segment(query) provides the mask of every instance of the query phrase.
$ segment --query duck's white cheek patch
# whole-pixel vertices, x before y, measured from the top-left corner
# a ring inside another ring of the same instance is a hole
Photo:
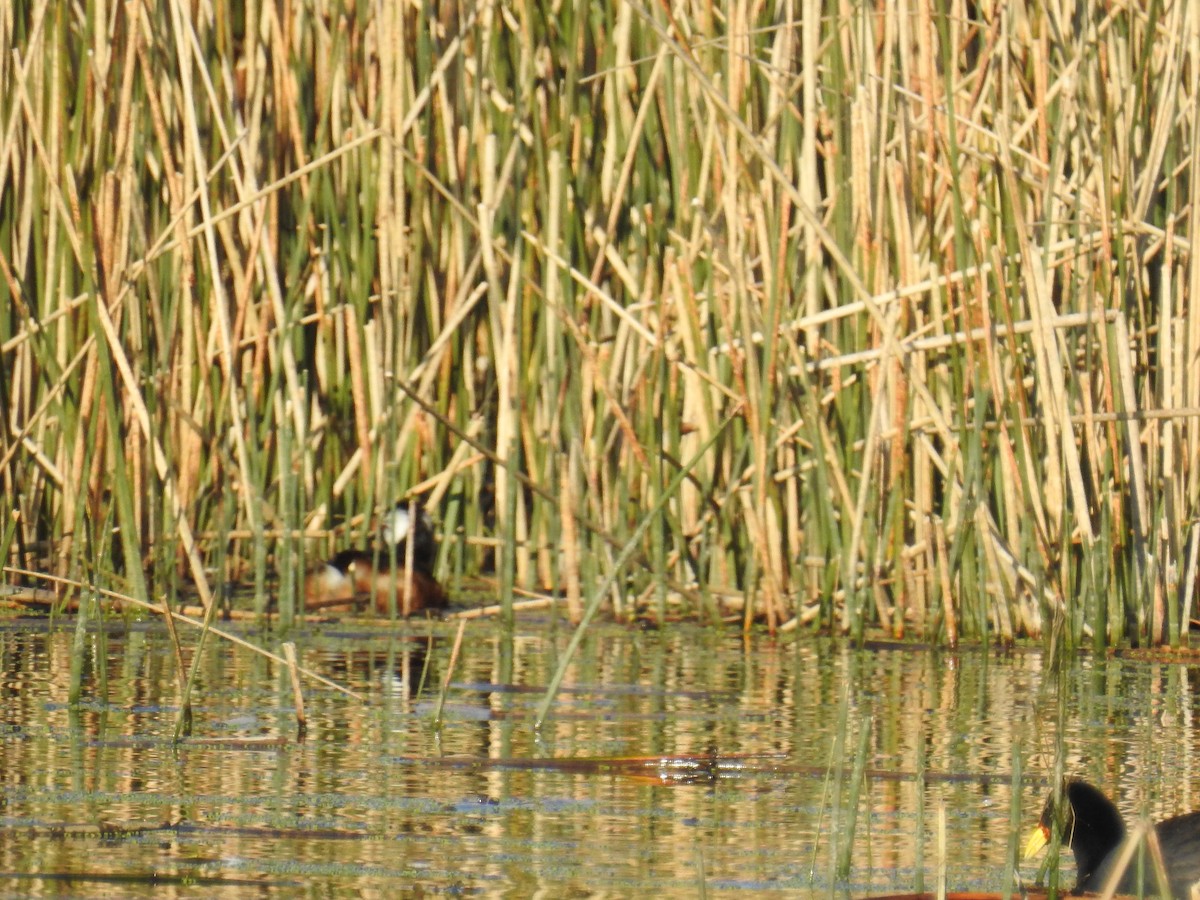
[[[409,532],[409,516],[407,510],[401,509],[395,509],[390,513],[383,529],[385,540],[394,545],[404,540]]]

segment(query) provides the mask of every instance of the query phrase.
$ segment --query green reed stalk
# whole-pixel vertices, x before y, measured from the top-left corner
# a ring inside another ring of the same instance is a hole
[[[266,524],[262,517],[257,517],[251,527],[249,543],[254,586],[254,609],[256,617],[260,620],[266,615],[270,602],[268,590],[268,558],[270,550],[266,535]],[[269,467],[269,451],[264,447],[265,442],[251,441],[248,445],[248,464],[247,479],[250,484],[263,484]],[[252,431],[266,429],[260,411],[247,405],[247,422]]]
[[[75,627],[72,646],[68,692],[68,704],[72,707],[77,707],[82,697],[82,675],[88,654],[87,637],[90,621],[93,615],[93,598],[81,596],[78,605],[79,610]]]
[[[205,656],[203,651],[207,636],[210,634],[213,620],[217,611],[217,604],[212,603],[207,606],[193,652],[191,664],[181,690],[179,714],[173,732],[173,741],[178,742],[191,734],[193,721],[192,694]]]
[[[548,684],[535,716],[535,728],[541,728],[568,667],[602,601],[622,573],[624,567],[633,555],[643,534],[652,524],[662,507],[688,475],[706,450],[707,446],[701,448],[694,458],[673,477],[657,506],[648,512],[613,563],[609,572],[587,601],[581,621],[576,627]],[[723,433],[730,420],[727,419],[709,441],[709,445],[715,442]]]
[[[299,577],[301,557],[298,552],[299,541],[296,537],[299,531],[296,515],[299,505],[297,498],[303,494],[298,485],[293,463],[294,456],[292,424],[285,408],[276,418],[278,425],[277,465],[279,474],[279,495],[280,527],[284,535],[278,544],[277,555],[280,575],[276,600],[281,628],[287,629],[292,626],[298,613],[303,607],[303,587]]]
[[[117,530],[121,545],[120,558],[124,561],[123,574],[129,586],[128,591],[136,598],[149,600],[149,592],[141,563],[143,552],[127,465],[129,461],[120,450],[124,445],[124,436],[118,418],[118,408],[110,357],[102,340],[96,345],[99,363],[99,379],[109,450],[100,453],[110,453],[113,460],[111,487],[116,504]]]
[[[1021,838],[1023,821],[1022,788],[1023,761],[1020,740],[1014,739],[1010,754],[1012,761],[1012,772],[1010,782],[1009,838],[1003,877],[1003,890],[1006,896],[1012,896],[1015,889],[1017,872],[1021,859],[1022,845]]]
[[[1200,381],[1191,362],[1200,338],[1191,211],[1200,206],[1192,110],[1200,85],[1183,4],[1152,3],[1103,15],[1083,40],[1049,8],[1021,1],[984,14],[959,2],[906,15],[856,0],[830,11],[815,2],[733,6],[716,19],[707,5],[477,9],[312,5],[303,15],[338,28],[312,28],[219,0],[206,15],[172,1],[164,29],[119,4],[104,23],[59,14],[53,4],[17,4],[0,25],[0,204],[0,482],[22,515],[13,543],[46,572],[82,569],[75,524],[94,499],[108,451],[122,454],[131,503],[117,514],[123,537],[159,553],[158,577],[170,584],[176,546],[196,571],[228,535],[217,494],[238,486],[230,568],[254,573],[259,608],[280,561],[273,524],[286,507],[276,396],[287,398],[295,481],[287,496],[330,547],[329,523],[370,518],[394,498],[420,495],[454,528],[438,572],[498,573],[503,591],[558,588],[572,569],[584,591],[656,507],[662,518],[642,534],[630,596],[650,598],[657,611],[783,626],[792,616],[860,638],[876,631],[1001,639],[1058,628],[1078,647],[1086,623],[1096,647],[1133,639],[1184,643],[1196,541],[1186,538],[1200,498]],[[93,303],[110,318],[111,396],[122,442],[114,446],[100,406]],[[668,498],[667,478],[733,414],[737,420]],[[557,497],[568,467],[576,497],[574,546]],[[66,77],[86,57],[94,69],[86,83]],[[936,555],[939,526],[950,556]]]
[[[926,833],[925,828],[926,824],[927,752],[924,728],[915,742],[916,746],[916,773],[915,782],[916,802],[915,825],[915,857],[914,868],[915,872],[914,889],[918,894],[924,892],[924,870]]]
[[[846,854],[843,848],[846,832],[844,825],[843,787],[845,778],[843,761],[846,757],[846,743],[849,731],[850,703],[850,682],[846,681],[843,688],[838,708],[837,730],[834,736],[829,763],[830,773],[826,780],[826,796],[830,798],[832,807],[829,825],[829,846],[830,884],[836,884],[841,877],[841,863]]]
[[[859,723],[859,739],[855,755],[847,802],[848,820],[846,824],[844,840],[840,848],[836,871],[839,882],[848,879],[852,869],[854,860],[855,835],[857,827],[860,804],[860,793],[866,782],[865,777],[866,766],[870,751],[871,736],[873,720],[870,716]]]

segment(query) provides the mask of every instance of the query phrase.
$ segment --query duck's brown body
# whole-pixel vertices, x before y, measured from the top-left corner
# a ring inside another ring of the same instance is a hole
[[[305,604],[308,611],[348,606],[365,599],[378,614],[389,615],[393,595],[397,614],[407,615],[424,610],[444,607],[448,601],[445,592],[430,572],[436,548],[427,516],[422,512],[418,515],[415,527],[410,528],[407,510],[399,506],[387,516],[382,535],[391,548],[377,556],[358,550],[342,551],[309,575],[305,584]],[[404,542],[412,532],[414,565],[408,570],[401,564],[391,567],[390,560],[404,561],[406,555]]]
[[[322,609],[340,605],[349,605],[354,599],[356,591],[352,575],[347,570],[350,561],[341,562],[341,558],[346,554],[339,555],[315,568],[305,576],[305,607],[310,610]]]
[[[440,584],[431,576],[416,569],[409,571],[402,569],[387,571],[376,571],[367,566],[356,565],[354,566],[353,579],[357,593],[368,598],[379,615],[389,615],[392,594],[395,594],[395,608],[398,614],[405,615],[424,610],[441,608],[446,605],[447,598]]]
[[[388,615],[393,592],[396,598],[395,607],[398,614],[407,615],[427,609],[436,609],[446,606],[447,598],[440,584],[429,574],[416,570],[380,568],[374,565],[369,554],[346,550],[307,576],[305,587],[305,606],[309,611],[347,607],[365,599],[378,614]]]

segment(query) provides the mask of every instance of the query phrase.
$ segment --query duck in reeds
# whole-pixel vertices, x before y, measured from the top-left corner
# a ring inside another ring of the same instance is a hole
[[[384,517],[381,529],[383,546],[374,554],[357,550],[341,551],[309,575],[305,585],[305,608],[313,610],[345,605],[366,597],[378,613],[387,615],[393,594],[396,609],[401,615],[446,606],[447,599],[444,591],[432,574],[436,553],[436,543],[428,514],[419,508],[414,519],[407,505],[400,504]],[[412,566],[407,566],[411,545]]]
[[[1077,879],[1074,893],[1102,891],[1109,880],[1120,855],[1119,849],[1126,836],[1126,826],[1118,808],[1100,790],[1082,780],[1070,779],[1064,784],[1062,795],[1067,804],[1062,833],[1062,842],[1072,850],[1076,861]],[[1200,880],[1200,811],[1164,820],[1154,826],[1170,887],[1170,897],[1190,898],[1192,886]],[[1024,855],[1027,860],[1041,850],[1049,840],[1056,812],[1053,794],[1045,803],[1038,826],[1029,834]],[[1117,894],[1137,894],[1137,863],[1135,858],[1127,868],[1117,887]],[[1152,890],[1158,886],[1153,867],[1147,854],[1143,880],[1146,896],[1157,896]]]

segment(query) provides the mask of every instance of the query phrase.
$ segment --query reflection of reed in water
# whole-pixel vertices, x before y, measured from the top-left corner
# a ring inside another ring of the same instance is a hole
[[[370,646],[369,639],[376,631],[365,631],[358,635],[353,635],[336,649],[322,648],[306,656],[309,665],[326,677],[356,689],[376,687],[393,692],[409,694],[417,692],[426,674],[429,656],[429,644],[426,638],[389,641],[390,645]]]

